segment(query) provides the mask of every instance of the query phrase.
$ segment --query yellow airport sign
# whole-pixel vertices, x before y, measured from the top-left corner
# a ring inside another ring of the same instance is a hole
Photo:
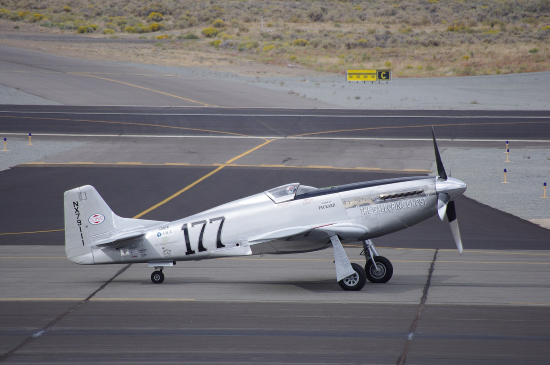
[[[347,77],[347,81],[358,81],[356,82],[363,81],[363,82],[370,81],[372,82],[377,81],[387,81],[391,80],[391,70],[347,70],[346,73]]]

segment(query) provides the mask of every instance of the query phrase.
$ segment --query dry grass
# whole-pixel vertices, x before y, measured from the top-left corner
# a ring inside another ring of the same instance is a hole
[[[392,67],[395,77],[411,77],[471,75],[545,71],[550,69],[550,0],[467,0],[460,2],[449,0],[403,0],[398,2],[386,0],[343,2],[335,0],[256,2],[230,1],[189,1],[161,0],[157,2],[109,0],[99,3],[88,0],[46,0],[35,2],[0,0],[0,19],[21,28],[28,27],[54,32],[74,32],[91,33],[95,36],[140,37],[157,38],[157,35],[135,34],[162,31],[163,37],[172,39],[160,45],[139,45],[125,53],[125,60],[152,63],[173,63],[196,66],[214,65],[224,59],[231,65],[246,59],[263,64],[285,66],[289,64],[319,72],[342,73],[347,69]],[[91,44],[89,48],[91,53],[104,45]],[[262,15],[265,29],[259,29]],[[193,36],[201,39],[188,40]],[[153,54],[147,59],[144,54]]]

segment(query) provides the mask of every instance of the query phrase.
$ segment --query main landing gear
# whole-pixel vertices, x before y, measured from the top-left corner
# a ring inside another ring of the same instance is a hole
[[[363,241],[363,251],[360,253],[365,256],[366,260],[365,271],[367,279],[372,283],[386,283],[392,278],[393,272],[393,267],[390,261],[386,258],[382,256],[379,256],[374,245],[370,239]]]

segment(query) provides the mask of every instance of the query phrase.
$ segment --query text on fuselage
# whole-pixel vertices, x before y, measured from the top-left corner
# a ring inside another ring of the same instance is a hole
[[[376,214],[380,213],[389,212],[423,206],[426,204],[426,198],[415,198],[417,199],[412,199],[394,202],[375,205],[372,206],[360,207],[361,214],[364,215]]]

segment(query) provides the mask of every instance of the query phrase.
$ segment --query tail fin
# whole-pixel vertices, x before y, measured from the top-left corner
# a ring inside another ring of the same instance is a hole
[[[94,187],[87,185],[64,192],[65,239],[65,246],[67,257],[73,262],[80,264],[94,264],[93,247],[108,245],[120,240],[138,237],[144,234],[147,228],[164,223],[164,222],[122,218],[115,214],[101,197]]]

